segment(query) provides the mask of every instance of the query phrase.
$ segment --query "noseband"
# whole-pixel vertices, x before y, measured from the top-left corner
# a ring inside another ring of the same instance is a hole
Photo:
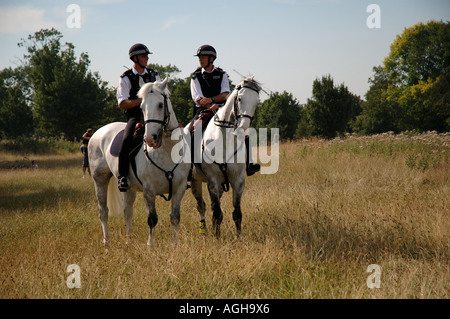
[[[234,108],[236,120],[234,126],[237,127],[237,122],[239,118],[249,118],[251,123],[253,119],[253,116],[252,116],[245,114],[240,113],[240,109],[238,106],[239,98],[238,100],[238,95],[239,91],[243,88],[247,88],[252,90],[258,93],[259,95],[259,91],[256,89],[250,86],[246,85],[238,85],[237,88],[236,87],[238,93],[236,95],[234,103]]]

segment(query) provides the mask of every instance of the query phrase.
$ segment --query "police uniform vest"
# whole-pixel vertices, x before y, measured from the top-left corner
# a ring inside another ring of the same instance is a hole
[[[204,96],[210,98],[219,95],[221,92],[221,87],[224,71],[219,68],[215,68],[213,72],[210,73],[206,72],[202,72],[200,67],[193,73],[193,79],[197,78],[198,80]]]
[[[147,68],[147,73],[140,75],[136,74],[130,69],[124,72],[120,77],[122,78],[126,76],[129,78],[131,85],[129,96],[129,100],[133,100],[138,99],[137,94],[140,88],[139,79],[141,77],[144,83],[155,82],[156,80],[156,76],[158,75],[157,71],[153,70],[154,69]],[[142,112],[139,105],[129,109],[127,109],[124,111],[127,117],[142,117]]]

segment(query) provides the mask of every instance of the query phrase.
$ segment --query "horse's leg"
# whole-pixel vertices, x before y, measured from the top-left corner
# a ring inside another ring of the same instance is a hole
[[[127,190],[129,191],[125,192],[124,199],[124,215],[126,226],[126,233],[127,237],[131,237],[132,233],[132,224],[133,206],[136,196],[136,191],[131,190]]]
[[[180,219],[180,209],[182,198],[184,194],[185,190],[185,186],[184,184],[180,184],[178,188],[174,193],[172,199],[172,211],[170,217],[171,224],[172,228],[172,243],[177,245],[178,241],[178,234]]]
[[[240,239],[241,233],[241,224],[242,218],[241,203],[242,195],[244,190],[245,182],[245,176],[241,179],[243,180],[235,181],[232,186],[233,190],[233,208],[234,206],[233,215],[233,219],[235,223],[236,227],[237,234],[237,238]]]
[[[108,186],[111,175],[99,175],[93,174],[93,177],[95,185],[95,189],[98,202],[99,217],[102,225],[103,233],[103,237],[104,237],[103,241],[105,245],[109,242],[109,235],[107,223],[108,221],[108,215],[107,198]]]
[[[208,188],[211,200],[211,206],[213,213],[212,222],[216,237],[219,238],[220,236],[220,225],[223,219],[223,214],[220,205],[220,192],[219,187],[220,187],[219,183],[218,183],[214,181],[208,181]]]
[[[192,193],[195,198],[197,201],[197,209],[199,213],[200,217],[200,233],[202,234],[206,234],[206,226],[205,217],[206,209],[206,205],[203,199],[202,188],[202,182],[198,180],[197,180],[193,177],[192,181],[191,182],[191,187]]]
[[[147,244],[147,245],[152,246],[154,246],[155,242],[154,241],[154,229],[157,224],[158,220],[158,217],[156,212],[155,203],[156,199],[154,194],[153,193],[149,191],[144,189],[143,193],[147,208],[148,217],[147,218],[147,222],[149,226],[149,238]]]

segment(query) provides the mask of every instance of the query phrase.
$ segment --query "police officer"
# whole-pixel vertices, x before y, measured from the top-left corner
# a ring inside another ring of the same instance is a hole
[[[193,124],[200,116],[202,119],[203,130],[212,117],[214,111],[218,109],[226,100],[230,92],[229,83],[227,75],[222,69],[215,67],[213,63],[217,57],[216,49],[209,45],[202,45],[197,51],[196,55],[199,59],[200,66],[193,74],[191,80],[191,92],[192,98],[195,103]]]
[[[191,80],[191,94],[195,103],[194,110],[194,117],[191,123],[191,130],[196,129],[195,124],[200,117],[203,130],[205,129],[209,121],[213,117],[213,112],[225,103],[230,91],[228,78],[226,72],[219,68],[215,67],[213,63],[217,57],[217,53],[214,47],[210,45],[202,45],[197,51],[196,55],[199,59],[200,66],[193,74]],[[247,153],[246,162],[246,172],[249,177],[261,169],[259,164],[250,163],[250,158],[249,141],[248,136],[245,139]]]
[[[122,144],[119,155],[119,176],[118,187],[121,192],[125,192],[129,187],[127,178],[129,171],[129,155],[131,148],[131,144],[136,124],[144,118],[140,106],[142,99],[137,97],[137,93],[142,85],[149,82],[161,81],[157,72],[151,68],[147,68],[148,62],[148,55],[152,54],[144,44],[138,43],[132,46],[129,50],[129,57],[133,62],[133,67],[125,72],[121,75],[117,92],[117,96],[119,108],[124,110],[127,120],[127,124],[124,132]]]

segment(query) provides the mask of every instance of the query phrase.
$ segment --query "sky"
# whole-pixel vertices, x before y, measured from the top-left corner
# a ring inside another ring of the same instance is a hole
[[[181,70],[177,77],[186,78],[198,67],[198,59],[194,56],[199,47],[204,44],[214,45],[219,55],[214,64],[226,71],[235,85],[242,80],[241,75],[254,75],[267,91],[291,93],[302,104],[312,97],[312,85],[314,80],[330,74],[336,85],[344,83],[351,92],[363,98],[369,87],[368,79],[373,76],[373,67],[381,65],[397,35],[416,23],[434,20],[450,21],[450,0],[220,0],[149,0],[145,1],[103,0],[92,0],[46,1],[34,0],[0,1],[0,69],[18,66],[25,52],[25,48],[16,46],[18,42],[41,29],[54,27],[63,34],[62,43],[69,42],[74,45],[78,58],[83,51],[88,54],[91,62],[90,70],[97,73],[112,87],[117,87],[120,75],[133,64],[128,58],[128,50],[135,43],[145,43],[153,53],[148,62],[163,65],[173,64]],[[367,9],[372,4],[376,4],[378,9]],[[79,10],[74,10],[71,4],[75,4]],[[80,19],[76,20],[78,11]]]

